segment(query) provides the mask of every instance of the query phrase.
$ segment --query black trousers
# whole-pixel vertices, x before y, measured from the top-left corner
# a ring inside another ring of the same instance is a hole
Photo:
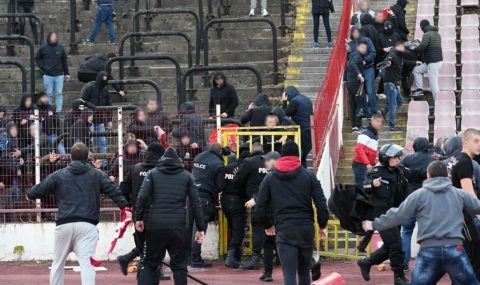
[[[379,232],[382,239],[384,243],[381,247],[371,254],[371,263],[376,265],[381,263],[390,258],[390,264],[392,271],[397,272],[403,271],[404,265],[404,253],[402,249],[402,242],[399,228],[393,228],[388,230],[382,231]]]
[[[283,271],[284,281],[284,285],[311,285],[311,280],[310,271],[313,251],[313,247],[308,248],[304,248],[291,245],[285,243],[277,242],[277,248],[278,252],[281,262]],[[298,284],[297,281],[297,273],[298,275]]]
[[[251,215],[252,233],[253,253],[259,255],[261,254],[264,244],[266,236],[265,231],[265,225],[259,219],[258,215],[255,210],[255,206],[251,211]]]
[[[349,114],[352,127],[361,127],[361,120],[358,115],[361,109],[363,108],[364,104],[364,100],[363,96],[356,96],[357,93],[359,88],[360,88],[361,82],[356,80],[357,81],[351,82],[347,82],[346,86],[347,86],[348,95],[349,101]]]
[[[228,226],[231,232],[231,238],[229,244],[229,250],[234,250],[238,253],[240,253],[245,234],[246,216],[244,204],[244,200],[242,197],[235,195],[223,195],[221,201],[222,206],[222,210],[226,217],[227,218]]]
[[[171,259],[170,266],[173,273],[174,281],[175,285],[187,285],[187,274],[188,270],[187,266],[186,233],[186,229],[169,229],[155,230],[149,229],[145,235],[146,240],[144,248],[144,255],[141,261],[138,274],[137,283],[139,285],[159,285],[160,273],[158,269],[167,251]]]
[[[331,28],[330,25],[329,18],[329,14],[312,14],[313,18],[313,22],[314,26],[313,30],[314,40],[315,43],[318,43],[319,31],[320,20],[320,16],[322,16],[324,26],[326,31],[327,39],[328,42],[332,42]]]
[[[204,221],[205,227],[205,234],[206,232],[208,227],[208,223],[210,222],[214,215],[215,208],[213,199],[207,194],[200,191],[199,196],[200,203],[202,207]],[[192,246],[191,247],[191,253],[192,257],[200,257],[201,255],[201,244],[198,243],[194,241],[194,236],[198,229],[197,230],[196,224],[193,223],[193,219],[192,218],[193,227],[191,239]]]
[[[271,273],[273,272],[274,252],[276,249],[275,237],[273,236],[266,236],[263,247],[264,259],[264,268],[266,273]]]
[[[473,217],[465,215],[465,224],[468,231],[468,235],[472,239],[465,238],[463,244],[465,250],[468,256],[473,269],[478,279],[480,280],[480,244],[479,235],[475,221],[477,219]],[[464,236],[467,236],[464,228],[463,232]]]
[[[142,254],[145,242],[145,232],[140,232],[135,229],[135,231],[133,235],[134,236],[135,248],[133,249],[137,255],[138,256],[140,256]]]
[[[33,39],[35,44],[39,44],[39,39],[37,23],[35,19],[29,17],[29,21],[33,36]],[[34,6],[29,4],[25,5],[23,5],[17,4],[17,9],[19,13],[34,13]],[[19,34],[21,35],[25,35],[25,32],[26,18],[19,17]]]
[[[303,167],[307,168],[307,158],[312,148],[311,134],[311,130],[309,129],[305,130],[302,130],[301,133],[301,162]]]

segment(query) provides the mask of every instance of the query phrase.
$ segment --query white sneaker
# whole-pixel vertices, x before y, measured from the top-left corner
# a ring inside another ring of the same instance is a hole
[[[266,9],[262,9],[262,13],[261,13],[263,17],[265,17],[269,16],[269,14],[267,10]]]
[[[385,100],[386,99],[386,95],[382,93],[378,94],[377,93],[377,98],[380,100]]]
[[[249,15],[250,16],[255,16],[255,9],[251,9]]]

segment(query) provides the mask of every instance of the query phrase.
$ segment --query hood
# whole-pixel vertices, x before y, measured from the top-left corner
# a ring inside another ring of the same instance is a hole
[[[425,152],[429,151],[430,147],[428,139],[424,137],[418,137],[414,140],[413,145],[413,150],[416,152]]]
[[[267,95],[265,94],[258,94],[256,98],[254,103],[256,107],[257,106],[271,106],[271,104]]]
[[[288,97],[288,101],[290,101],[297,96],[301,94],[300,93],[296,87],[292,86],[288,86],[287,88],[286,86],[285,93],[286,93]]]
[[[172,148],[168,148],[165,152],[161,159],[159,159],[156,168],[160,171],[167,174],[176,174],[181,172],[185,170],[184,166],[177,154],[175,150]]]
[[[186,114],[195,113],[195,104],[193,102],[187,101],[189,102],[184,102],[184,103],[180,105],[179,112],[181,114]]]
[[[85,105],[85,101],[81,99],[77,99],[72,102],[72,110],[75,111],[79,112],[82,111],[78,108],[80,108],[80,105]]]
[[[0,112],[6,112],[6,108],[5,105],[1,104],[0,105]]]
[[[408,4],[409,4],[408,0],[397,0],[396,5],[400,6],[403,9],[405,9]]]
[[[58,44],[58,34],[57,37],[57,41],[56,43],[52,43],[51,40],[52,35],[57,33],[53,32],[49,32],[48,34],[47,32],[46,40],[47,44],[53,46]]]
[[[299,157],[297,156],[286,156],[279,158],[276,162],[276,164],[275,169],[280,172],[282,173],[286,173],[291,172],[301,167],[301,163]]]
[[[444,149],[446,157],[447,156],[451,156],[456,154],[462,151],[463,146],[463,142],[461,137],[459,136],[454,136],[449,138],[448,138],[445,143]]]
[[[218,89],[224,88],[227,84],[226,75],[225,77],[224,73],[220,72],[216,72],[213,77],[212,80],[212,86],[215,88],[220,88]],[[216,86],[215,82],[215,78],[216,78],[219,77],[223,78],[224,82],[222,86],[218,87]]]
[[[87,172],[88,171],[92,168],[86,161],[73,161],[67,166],[66,170],[75,175],[80,175]]]
[[[17,127],[16,123],[12,121],[10,122],[6,125],[6,130],[9,137],[11,137],[10,133],[12,128]],[[17,130],[17,137],[18,135],[18,128]]]
[[[439,31],[438,27],[430,25],[428,26],[427,26],[423,29],[422,30],[426,33],[432,31],[437,32]]]
[[[423,188],[433,192],[445,192],[451,189],[452,185],[450,178],[446,177],[434,177],[436,178],[431,178],[424,181],[423,184]]]
[[[272,111],[271,113],[276,116],[280,120],[278,121],[282,121],[283,117],[284,119],[286,115],[284,109],[281,107],[275,107]]]
[[[360,22],[362,26],[372,24],[374,23],[373,17],[368,13],[363,13],[360,18]]]
[[[164,155],[165,151],[164,147],[159,143],[155,142],[152,142],[148,147],[145,157],[145,162],[150,163],[155,163]]]
[[[393,34],[393,25],[391,21],[385,21],[383,25],[384,28],[383,31],[386,35],[390,35]]]
[[[104,71],[102,71],[97,74],[95,85],[99,88],[103,88],[102,89],[106,87],[108,82],[108,73]],[[107,80],[102,80],[103,76],[107,76]]]
[[[357,26],[353,26],[350,28],[350,32],[349,36],[351,40],[354,40],[353,35],[354,31],[358,31],[360,34],[360,28]]]
[[[28,98],[32,99],[32,105],[33,103],[33,98],[32,94],[28,93],[23,93],[20,100],[20,106],[19,104],[20,109],[25,110],[29,110],[33,108],[33,104],[30,108],[26,108],[25,106],[25,102]]]

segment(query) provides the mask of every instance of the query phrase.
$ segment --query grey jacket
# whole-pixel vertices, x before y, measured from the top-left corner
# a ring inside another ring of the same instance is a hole
[[[373,228],[380,231],[395,227],[402,224],[406,220],[415,214],[417,219],[418,227],[418,232],[417,241],[421,247],[426,247],[452,245],[461,244],[463,240],[462,229],[464,221],[464,217],[462,211],[472,214],[480,213],[480,201],[473,198],[465,192],[452,186],[450,179],[446,177],[438,177],[425,180],[423,187],[413,193],[401,204],[399,208],[393,208],[373,222]]]

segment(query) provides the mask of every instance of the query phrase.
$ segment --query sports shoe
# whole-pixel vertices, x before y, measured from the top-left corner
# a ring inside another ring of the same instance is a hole
[[[191,267],[194,268],[205,268],[212,267],[212,264],[208,262],[206,262],[199,256],[192,256],[191,263]]]
[[[318,49],[319,48],[319,44],[318,43],[314,43],[313,46],[313,48]]]
[[[353,127],[352,130],[353,133],[357,133],[361,131],[360,130],[358,127]]]
[[[412,93],[410,95],[410,97],[416,98],[414,97],[420,97],[424,96],[423,90],[422,89],[418,89],[416,90]]]
[[[107,41],[107,44],[113,45],[117,43],[115,41],[111,42],[113,41]]]
[[[271,282],[273,281],[272,274],[273,273],[265,273],[258,279],[264,282]]]
[[[332,42],[328,42],[326,46],[326,48],[332,48],[333,46]]]
[[[390,131],[397,131],[398,130],[396,125],[392,125],[394,126],[390,126],[389,130],[390,128]]]
[[[357,265],[360,267],[361,273],[362,276],[365,281],[369,281],[371,279],[370,276],[370,270],[372,265],[369,259],[368,258],[364,258],[357,261]]]
[[[86,38],[84,40],[84,44],[87,45],[93,45],[93,43],[90,39]]]
[[[262,9],[261,14],[264,18],[265,17],[269,16],[269,14],[267,10],[266,9]]]
[[[251,9],[249,15],[250,16],[255,16],[255,9]]]
[[[386,99],[386,95],[382,93],[379,93],[377,94],[376,95],[379,100],[385,100]]]

